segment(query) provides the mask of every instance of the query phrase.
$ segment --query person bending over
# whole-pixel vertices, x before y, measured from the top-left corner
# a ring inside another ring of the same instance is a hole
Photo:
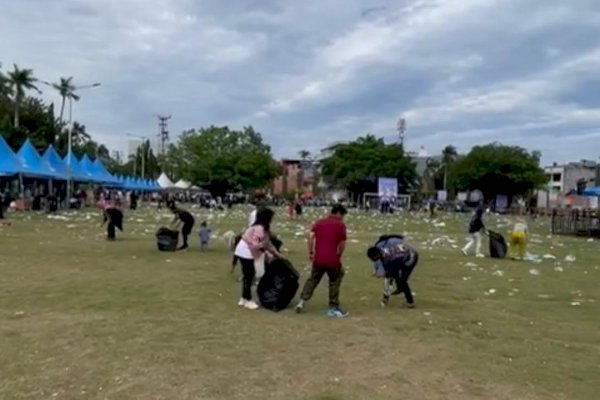
[[[168,207],[175,216],[172,224],[175,230],[181,227],[181,233],[183,242],[179,250],[183,250],[188,248],[188,238],[192,231],[195,222],[194,218],[191,213],[176,206],[175,202],[171,200],[168,203]]]
[[[252,287],[256,273],[255,262],[264,257],[266,253],[273,257],[281,257],[281,255],[271,242],[270,235],[270,228],[271,222],[274,216],[274,212],[268,208],[263,208],[257,212],[256,219],[253,225],[246,230],[236,246],[234,254],[241,264],[243,276],[242,283],[242,295],[237,306],[252,310],[256,310],[259,306],[253,301],[252,294]]]
[[[381,304],[384,307],[388,306],[390,295],[395,294],[404,293],[405,299],[405,306],[409,308],[414,308],[414,301],[411,290],[408,284],[408,280],[418,262],[418,253],[411,247],[405,244],[404,239],[400,236],[382,236],[375,244],[367,250],[367,256],[373,263],[374,275],[384,279],[384,287]],[[396,291],[391,294],[391,287],[394,282],[396,285]]]

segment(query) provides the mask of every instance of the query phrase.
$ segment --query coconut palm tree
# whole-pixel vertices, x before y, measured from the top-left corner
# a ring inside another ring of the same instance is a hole
[[[72,82],[74,77],[69,77],[67,78],[61,77],[59,83],[53,83],[52,86],[55,89],[60,93],[61,99],[61,105],[59,117],[59,125],[62,125],[63,121],[64,110],[67,99],[77,101],[81,98],[75,93],[76,88]]]
[[[9,84],[13,92],[14,98],[14,127],[19,128],[19,118],[20,104],[24,96],[26,90],[34,90],[41,94],[41,92],[34,83],[37,82],[37,78],[34,77],[32,69],[21,69],[14,63],[14,70],[8,73]]]
[[[1,70],[0,71],[0,98],[1,96],[5,96],[7,97],[11,95],[12,93],[9,80],[7,76],[3,74]],[[0,63],[0,69],[2,65]]]
[[[447,190],[448,176],[448,172],[451,167],[457,159],[458,155],[456,148],[452,145],[448,145],[442,150],[442,154],[441,165],[444,170],[443,185],[444,190]]]

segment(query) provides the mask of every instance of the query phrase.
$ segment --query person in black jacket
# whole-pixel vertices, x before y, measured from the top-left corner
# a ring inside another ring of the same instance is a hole
[[[467,243],[463,249],[462,248],[462,253],[466,256],[473,245],[475,245],[475,253],[476,257],[483,258],[484,256],[481,252],[481,234],[485,232],[485,228],[482,217],[483,217],[483,209],[480,205],[476,210],[469,224],[469,238]]]
[[[182,224],[181,231],[183,243],[179,250],[183,250],[188,248],[188,238],[192,231],[195,222],[194,218],[191,213],[176,206],[174,201],[170,200],[167,204],[168,208],[176,215],[172,223],[178,226]]]

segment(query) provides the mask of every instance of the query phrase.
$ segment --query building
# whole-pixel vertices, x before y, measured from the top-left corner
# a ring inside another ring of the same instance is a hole
[[[560,165],[555,163],[551,166],[543,168],[548,181],[548,188],[555,193],[569,193],[578,189],[578,185],[585,184],[585,186],[594,186],[597,182],[598,165],[595,161],[584,160],[570,163]]]
[[[294,195],[313,195],[315,183],[316,173],[315,163],[310,161],[304,161],[296,159],[281,159],[280,164],[283,171],[282,175],[275,179],[272,185],[272,195],[287,197]]]

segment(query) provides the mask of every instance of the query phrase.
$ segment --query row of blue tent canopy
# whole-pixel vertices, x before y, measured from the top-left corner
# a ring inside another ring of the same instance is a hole
[[[109,173],[99,159],[92,161],[86,154],[79,160],[70,151],[62,160],[51,144],[41,157],[29,140],[26,140],[18,152],[14,153],[1,135],[0,137],[0,178],[20,175],[24,177],[51,180],[70,180],[75,182],[99,184],[106,187],[121,188],[130,190],[151,191],[161,190],[156,180],[128,177],[114,176]]]

